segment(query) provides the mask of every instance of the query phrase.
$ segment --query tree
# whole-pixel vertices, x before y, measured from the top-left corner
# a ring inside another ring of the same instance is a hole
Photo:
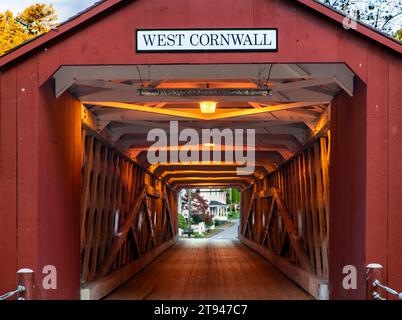
[[[203,215],[202,218],[205,223],[206,226],[209,227],[213,225],[213,218],[211,214],[207,213]]]
[[[200,195],[200,193],[194,190],[190,190],[191,204],[191,210],[190,215],[199,215],[206,214],[209,208],[207,200]],[[188,195],[184,194],[182,201],[183,205],[183,209],[188,210],[189,205],[188,204]]]
[[[178,217],[178,227],[181,229],[185,229],[187,227],[187,223],[185,217],[181,214],[179,214]]]
[[[204,222],[207,227],[209,227],[213,225],[213,216],[208,213],[204,213],[206,214],[196,214],[192,215],[192,223],[194,224],[198,224],[202,222]]]
[[[195,224],[199,224],[201,222],[205,222],[206,226],[210,226],[213,224],[212,217],[208,212],[209,205],[207,200],[200,195],[200,193],[195,190],[189,190],[191,202],[190,208],[191,208],[190,216],[191,223]],[[189,197],[188,193],[185,193],[182,199],[183,209],[188,210],[189,204]]]
[[[231,189],[232,199],[232,203],[237,204],[240,202],[240,193],[238,189],[234,188]]]
[[[50,31],[56,24],[57,16],[53,5],[40,4],[36,4],[28,7],[19,14],[15,16],[11,11],[6,11],[0,14],[0,55],[1,55],[24,42],[43,33]]]
[[[227,191],[226,198],[226,203],[230,204],[229,205],[230,211],[234,211],[234,210],[239,203],[240,201],[240,194],[239,190],[235,188],[225,190]]]
[[[396,33],[395,31],[394,38],[395,38],[400,41],[402,42],[402,29],[399,29]]]
[[[390,35],[394,35],[397,30],[401,28],[402,8],[402,0],[317,0],[356,19],[377,29]]]

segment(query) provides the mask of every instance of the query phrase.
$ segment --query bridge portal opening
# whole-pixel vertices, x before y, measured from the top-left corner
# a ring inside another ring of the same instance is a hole
[[[178,200],[178,230],[180,239],[206,239],[210,240],[229,239],[235,240],[239,238],[240,200],[240,191],[235,188],[212,188],[203,188],[197,189],[187,188],[179,191]]]
[[[345,108],[339,101],[346,101],[354,92],[354,75],[345,64],[211,64],[203,65],[66,66],[61,67],[54,76],[56,97],[68,92],[81,104],[82,119],[81,260],[81,298],[86,299],[102,298],[134,276],[157,258],[161,259],[182,246],[184,251],[195,249],[175,244],[185,228],[180,228],[185,196],[188,205],[190,193],[221,192],[225,190],[239,190],[238,214],[236,218],[239,252],[252,249],[315,299],[328,298],[331,205],[330,186],[333,128],[339,119],[330,118],[338,113],[333,108]],[[208,214],[213,214],[213,221],[221,221],[228,214],[211,198]],[[187,225],[190,230],[192,221],[187,217]],[[281,297],[279,292],[268,297]],[[202,140],[208,132],[209,141]]]

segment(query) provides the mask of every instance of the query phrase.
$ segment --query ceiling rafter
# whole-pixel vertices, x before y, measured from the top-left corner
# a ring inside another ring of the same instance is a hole
[[[218,170],[172,170],[174,171],[168,170],[165,171],[159,176],[163,179],[167,179],[171,177],[181,177],[190,175],[196,177],[204,177],[220,175],[223,176],[233,176],[237,174],[237,170],[219,170],[219,168],[216,169]],[[254,171],[250,176],[256,178]]]
[[[252,109],[243,109],[226,111],[221,109],[221,112],[212,114],[205,114],[197,113],[198,109],[188,111],[184,111],[181,109],[175,109],[155,108],[141,105],[109,101],[82,101],[83,104],[88,105],[129,110],[152,113],[163,115],[168,115],[183,118],[202,120],[216,120],[240,117],[264,113],[307,107],[319,104],[327,104],[331,101],[322,101],[318,102],[310,101],[297,102],[284,104],[275,105]]]

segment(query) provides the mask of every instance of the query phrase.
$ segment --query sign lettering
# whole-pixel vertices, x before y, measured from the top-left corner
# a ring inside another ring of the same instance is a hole
[[[185,30],[178,29],[176,30],[137,30],[137,52],[182,52],[187,51],[192,52],[201,51],[239,51],[277,51],[278,47],[277,35],[278,35],[277,29],[207,29]]]

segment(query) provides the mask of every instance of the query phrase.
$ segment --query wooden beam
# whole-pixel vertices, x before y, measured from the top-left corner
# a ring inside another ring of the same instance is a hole
[[[98,122],[94,115],[84,106],[86,105],[81,105],[81,119],[82,123],[88,127],[92,130],[96,132],[99,132],[99,127]]]
[[[305,68],[298,64],[284,64],[286,65],[281,65],[295,75],[295,77],[302,78],[308,78],[312,77],[311,73],[306,70]]]
[[[273,188],[267,190],[263,190],[259,192],[255,192],[253,195],[253,199],[260,199],[272,197],[274,196],[275,192]]]
[[[249,207],[247,211],[245,222],[244,228],[242,233],[245,235],[248,227],[250,223],[249,221],[254,205],[254,200],[256,200],[252,197],[250,200]]]
[[[119,90],[136,91],[138,87],[134,85],[130,84],[113,82],[109,80],[95,79],[88,80],[80,79],[75,81],[75,84],[81,86],[96,88],[101,88],[109,90]]]
[[[148,196],[155,198],[159,198],[161,194],[159,190],[151,186],[147,185],[145,185],[146,192]]]
[[[239,183],[240,182],[233,183],[229,182],[215,183],[191,183],[188,182],[184,183],[178,183],[172,187],[175,189],[192,188],[223,188],[234,187],[238,187],[241,189],[245,189],[247,185]]]
[[[315,78],[313,79],[304,80],[298,81],[292,81],[285,83],[283,83],[272,86],[272,90],[273,92],[290,90],[307,88],[312,87],[331,84],[332,83],[336,83],[335,79],[333,78]]]
[[[108,101],[84,101],[81,103],[88,105],[116,108],[144,112],[153,113],[155,114],[172,116],[180,118],[185,118],[201,120],[216,120],[232,118],[253,115],[272,112],[312,106],[319,104],[326,104],[330,101],[324,101],[312,102],[307,101],[268,106],[252,109],[240,109],[232,111],[227,111],[223,109],[219,109],[219,112],[212,114],[203,114],[198,111],[200,110],[183,111],[186,109],[177,109],[156,108],[134,104]]]
[[[248,104],[254,108],[261,108],[262,107],[261,104],[254,102],[248,102]]]
[[[206,178],[210,177],[214,178],[221,177],[236,177],[237,175],[237,171],[198,171],[192,170],[194,171],[188,170],[190,171],[178,171],[174,173],[171,172],[167,174],[163,174],[161,177],[165,183],[166,182],[170,181],[170,179],[175,178],[182,178],[191,177],[196,178],[196,179],[201,177]],[[254,174],[252,174],[248,175],[249,178],[255,180],[257,179]]]
[[[172,237],[175,233],[173,223],[172,215],[171,212],[169,199],[165,190],[163,193],[163,198],[165,202],[166,206],[167,213],[167,217],[169,218],[170,231],[171,229]]]
[[[275,201],[277,205],[278,211],[284,223],[285,228],[291,244],[297,256],[301,266],[310,273],[314,273],[314,269],[310,262],[308,257],[304,250],[303,246],[302,246],[292,219],[289,214],[283,203],[279,193],[276,188],[270,188],[270,189],[259,192],[254,193],[252,197],[252,202],[255,200],[270,197]],[[251,214],[252,208],[250,203],[249,210],[246,217],[245,224],[245,228],[243,234],[244,236],[248,225]]]
[[[319,134],[330,127],[331,115],[331,105],[329,105],[311,125],[310,127],[311,131],[308,137],[308,141],[312,139]]]
[[[193,175],[197,176],[198,174],[203,175],[213,174],[232,175],[236,175],[237,171],[232,168],[228,167],[230,168],[226,168],[228,170],[224,170],[225,168],[216,168],[216,170],[212,170],[208,169],[202,170],[193,169],[185,170],[176,170],[178,169],[172,170],[167,170],[160,174],[160,178],[164,179],[165,178],[173,176],[192,175]]]
[[[152,213],[150,209],[149,198],[146,198],[144,202],[145,202],[146,210],[146,216],[150,232],[150,237],[153,245],[156,246],[156,236],[155,234],[153,221],[152,217]]]
[[[283,220],[286,231],[289,237],[289,239],[302,267],[309,272],[312,273],[315,271],[309,260],[305,252],[298,236],[297,231],[291,218],[287,210],[284,205],[280,196],[277,190],[275,188],[274,193],[274,198],[276,201],[278,208],[278,210]]]
[[[168,180],[168,184],[174,185],[176,183],[184,182],[188,181],[193,182],[202,182],[206,181],[215,182],[222,182],[226,181],[231,182],[235,182],[233,181],[240,182],[249,183],[253,182],[253,179],[246,176],[242,177],[237,176],[221,177],[223,176],[211,177],[201,177],[189,176],[187,177],[175,177],[171,178]]]
[[[312,106],[319,104],[326,104],[330,101],[312,102],[306,101],[304,102],[299,102],[291,103],[276,105],[261,107],[262,108],[247,109],[235,111],[230,111],[219,114],[214,115],[210,115],[205,118],[208,120],[215,120],[232,118],[246,116],[272,112],[292,109],[296,108],[300,108]]]
[[[269,229],[272,219],[274,211],[275,203],[274,199],[272,199],[271,202],[271,204],[267,219],[266,220],[266,224],[265,229],[264,236],[261,242],[261,245],[264,245],[266,239],[270,242]]]
[[[173,109],[155,108],[141,105],[124,103],[119,102],[103,101],[84,101],[81,103],[88,105],[115,108],[138,111],[143,112],[154,113],[156,114],[174,116],[180,118],[184,118],[204,120],[206,118],[200,115],[189,112],[175,110]]]
[[[118,233],[115,236],[108,256],[104,260],[101,265],[98,272],[97,277],[98,278],[104,277],[109,271],[112,265],[115,258],[122,246],[126,238],[129,231],[132,227],[133,218],[140,210],[144,200],[145,200],[147,195],[147,191],[145,187],[144,188],[140,195],[137,199],[132,208],[127,215],[124,222],[120,228]]]

